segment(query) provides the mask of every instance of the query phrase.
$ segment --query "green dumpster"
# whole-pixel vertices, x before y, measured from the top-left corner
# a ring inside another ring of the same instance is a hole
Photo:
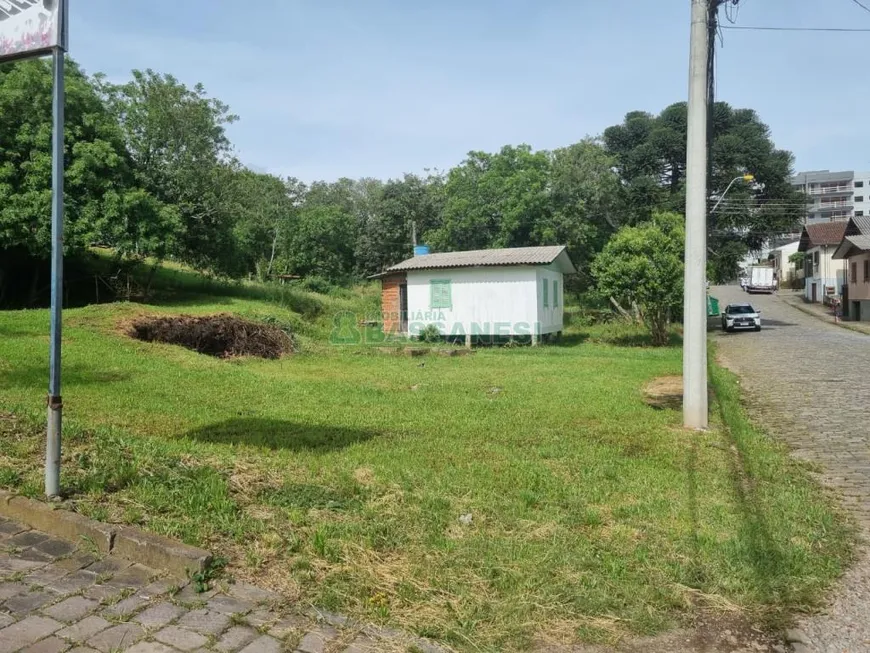
[[[720,315],[720,306],[719,301],[717,298],[707,295],[707,314],[711,317]]]

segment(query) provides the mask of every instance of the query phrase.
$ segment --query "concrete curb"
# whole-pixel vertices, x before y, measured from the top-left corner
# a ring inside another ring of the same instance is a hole
[[[791,301],[790,299],[781,298],[783,302],[807,315],[815,318],[824,323],[839,327],[855,333],[866,335],[870,335],[867,331],[851,324],[847,321],[842,320],[838,322],[832,320],[831,316],[822,314],[815,311],[802,305],[802,302]]]
[[[174,576],[185,578],[195,573],[204,571],[212,560],[212,554],[205,550],[184,544],[130,527],[105,524],[55,506],[0,490],[0,517],[5,517],[35,529],[80,545],[86,543],[95,546],[101,553],[117,555],[153,568],[164,569]]]

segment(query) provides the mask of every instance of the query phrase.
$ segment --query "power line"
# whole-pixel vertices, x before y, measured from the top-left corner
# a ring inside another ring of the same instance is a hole
[[[807,204],[800,202],[794,202],[774,200],[769,202],[754,203],[732,202],[725,201],[720,204],[724,207],[735,208],[762,208],[766,206],[775,206],[802,207],[815,212],[821,210],[826,210],[849,209],[854,205],[817,205]],[[718,202],[714,199],[709,199],[708,203],[714,204]]]
[[[858,0],[852,0],[853,3],[860,7],[864,10],[870,13],[870,7],[869,7]]]
[[[757,31],[771,31],[794,32],[814,32],[865,33],[870,32],[870,28],[850,28],[828,27],[800,27],[778,26],[749,26],[727,25],[720,25],[721,29],[728,30]]]

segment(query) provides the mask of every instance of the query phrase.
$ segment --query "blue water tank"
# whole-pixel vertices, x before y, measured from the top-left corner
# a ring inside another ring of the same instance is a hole
[[[414,247],[414,256],[422,256],[430,254],[430,250],[429,246],[423,245],[418,245]]]

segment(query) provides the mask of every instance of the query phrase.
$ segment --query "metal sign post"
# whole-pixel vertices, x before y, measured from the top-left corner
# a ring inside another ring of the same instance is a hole
[[[61,429],[62,408],[61,389],[61,325],[63,294],[63,231],[64,209],[64,68],[68,39],[68,0],[0,0],[0,62],[38,57],[50,54],[53,58],[53,84],[52,189],[51,223],[52,227],[51,281],[50,367],[45,478],[45,492],[48,497],[58,496],[60,489]]]
[[[60,492],[61,433],[62,419],[61,372],[63,278],[64,164],[64,107],[65,91],[64,82],[65,52],[60,46],[53,50],[53,87],[52,192],[51,315],[50,324],[50,364],[45,475],[45,492],[48,497],[58,496]]]

